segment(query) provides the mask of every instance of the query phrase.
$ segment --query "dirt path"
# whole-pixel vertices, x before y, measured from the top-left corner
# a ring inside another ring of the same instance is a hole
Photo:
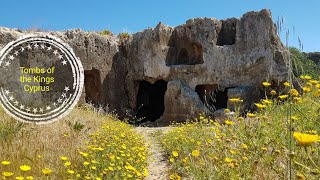
[[[149,148],[151,154],[148,159],[148,170],[149,176],[145,179],[150,180],[164,180],[168,179],[168,161],[165,159],[163,150],[161,147],[160,142],[156,139],[155,134],[161,134],[166,131],[170,129],[169,127],[137,127],[136,129],[138,133],[140,133],[145,137],[147,145]]]

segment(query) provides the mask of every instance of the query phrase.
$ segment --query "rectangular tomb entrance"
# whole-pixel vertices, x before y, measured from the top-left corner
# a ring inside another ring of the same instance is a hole
[[[213,111],[224,108],[227,108],[228,98],[228,96],[227,89],[223,90],[219,90],[217,85],[209,84],[204,84],[202,85],[197,85],[195,89],[195,90],[198,94],[202,102],[206,105],[209,110],[213,112]]]
[[[142,122],[146,122],[148,121],[153,122],[158,119],[163,115],[164,111],[164,96],[167,89],[167,82],[163,81],[164,80],[159,80],[152,84],[146,81],[140,81],[139,84],[139,88],[137,98],[137,103],[136,107],[137,115],[136,113],[137,118],[143,118]]]
[[[93,68],[92,70],[85,70],[84,73],[85,78],[84,79],[85,91],[86,95],[85,99],[87,103],[92,103],[97,105],[97,104],[101,102],[101,92],[102,92],[101,88],[101,84],[100,71],[96,69]]]

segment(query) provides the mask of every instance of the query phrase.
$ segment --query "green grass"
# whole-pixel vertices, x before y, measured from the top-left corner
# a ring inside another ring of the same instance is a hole
[[[319,143],[317,142],[306,148],[298,145],[294,140],[291,147],[294,153],[290,154],[290,143],[289,123],[288,119],[290,106],[292,106],[292,131],[298,132],[318,134],[320,131],[320,119],[319,115],[320,107],[320,99],[317,92],[320,85],[308,83],[311,91],[295,98],[294,102],[287,100],[280,100],[277,96],[268,98],[273,102],[257,112],[257,116],[252,118],[246,117],[239,117],[229,116],[225,124],[219,124],[202,116],[193,122],[189,122],[175,125],[175,128],[164,134],[161,138],[171,165],[171,179],[178,179],[181,177],[185,177],[193,179],[287,179],[289,170],[288,160],[292,157],[292,171],[295,176],[300,177],[304,176],[307,179],[319,179],[320,154]],[[195,153],[196,151],[200,152],[199,156]],[[282,92],[288,92],[289,88]],[[265,88],[269,91],[272,89]],[[294,98],[289,95],[289,98]]]
[[[299,49],[292,47],[290,48],[289,49],[291,58],[293,65],[293,73],[298,77],[303,74],[305,74],[307,73],[313,77],[314,77],[318,78],[320,74],[320,66],[311,60],[302,52]]]
[[[56,122],[44,125],[26,124],[22,123],[11,118],[0,108],[0,178],[5,179],[4,175],[12,175],[7,179],[14,179],[17,177],[40,179],[137,179],[143,179],[148,173],[146,169],[148,152],[143,137],[135,132],[132,126],[118,120],[114,115],[98,113],[89,107],[80,107],[74,109],[67,117]],[[32,168],[28,172],[23,172],[20,168],[21,165],[26,165]],[[46,175],[41,171],[48,168],[51,173]],[[6,166],[6,162],[11,163]]]

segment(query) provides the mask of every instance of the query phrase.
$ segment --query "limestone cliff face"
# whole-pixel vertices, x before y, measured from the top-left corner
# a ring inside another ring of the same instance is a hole
[[[220,21],[220,20],[208,18],[189,20],[184,24],[174,28],[166,26],[160,23],[154,28],[135,34],[129,44],[128,51],[128,65],[127,86],[131,91],[129,97],[130,107],[135,108],[137,103],[135,95],[139,89],[137,82],[144,80],[152,83],[161,80],[168,82],[179,80],[181,82],[178,89],[189,88],[196,92],[191,99],[200,99],[204,102],[205,97],[205,92],[209,93],[214,91],[216,102],[207,102],[221,108],[228,106],[226,100],[228,96],[242,95],[245,100],[245,105],[248,107],[251,103],[259,98],[259,93],[256,87],[268,78],[273,81],[276,82],[285,80],[286,76],[284,48],[279,39],[269,11],[263,10],[259,12],[249,12],[239,19],[234,18]],[[165,95],[164,118],[169,119],[178,119],[183,114],[195,114],[207,109],[202,107],[198,107],[188,103],[191,96],[182,92],[178,93],[172,93],[168,90]],[[168,89],[177,89],[177,83],[168,83]],[[248,91],[243,91],[243,89],[248,89]],[[198,93],[199,97],[195,97]]]
[[[244,99],[244,108],[250,107],[251,103],[259,98],[259,91],[262,83],[267,78],[272,82],[284,81],[287,76],[285,50],[278,36],[269,11],[263,10],[259,12],[249,12],[239,19],[234,18],[223,20],[219,20],[211,18],[200,18],[188,20],[185,24],[175,27],[168,27],[161,23],[154,27],[132,35],[129,39],[124,40],[111,36],[105,36],[92,32],[86,32],[78,29],[59,32],[38,32],[42,33],[49,33],[60,38],[69,44],[80,58],[85,69],[85,90],[84,99],[97,104],[108,105],[111,110],[115,109],[120,114],[124,114],[127,109],[133,114],[151,121],[156,119],[180,121],[203,112],[210,113],[221,108],[232,107],[227,101],[228,97],[239,96]],[[0,28],[0,48],[9,42],[28,32],[4,28]]]

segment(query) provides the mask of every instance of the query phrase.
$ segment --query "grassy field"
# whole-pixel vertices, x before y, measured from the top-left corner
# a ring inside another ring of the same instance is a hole
[[[308,76],[301,76],[300,81],[303,85],[300,91],[294,89],[289,82],[282,84],[283,88],[281,92],[274,91],[268,82],[264,82],[266,96],[255,104],[256,110],[240,116],[240,112],[235,112],[225,109],[226,118],[222,124],[205,116],[201,116],[194,120],[173,125],[164,132],[164,128],[154,128],[154,135],[166,152],[161,155],[169,164],[168,179],[287,179],[291,175],[292,179],[320,179],[320,155],[319,142],[320,122],[320,82]],[[88,106],[75,108],[68,117],[55,123],[44,125],[24,124],[11,118],[0,109],[0,172],[3,179],[141,179],[145,179],[148,175],[148,164],[147,160],[150,154],[144,137],[136,131],[134,127],[117,119],[116,115],[108,114],[103,114]],[[243,101],[236,97],[230,97],[229,101],[238,109]],[[158,169],[154,166],[153,171]]]
[[[287,179],[290,175],[289,170],[291,166],[291,177],[295,179],[320,179],[320,152],[319,145],[320,119],[319,115],[320,109],[320,85],[318,80],[312,80],[310,76],[301,76],[304,85],[301,94],[288,83],[284,83],[284,88],[282,92],[276,92],[271,89],[269,82],[264,83],[266,94],[271,94],[260,101],[256,103],[257,111],[246,114],[245,117],[237,116],[238,112],[233,113],[226,109],[225,112],[228,118],[224,120],[226,124],[219,124],[212,120],[203,116],[194,121],[178,124],[170,131],[159,136],[159,138],[166,150],[171,166],[170,179],[178,179],[186,177],[193,179]],[[238,97],[233,97],[228,100],[232,102],[238,107],[242,101]]]
[[[1,176],[5,179],[109,179],[143,179],[148,173],[146,169],[147,164],[146,160],[147,154],[147,149],[143,138],[138,134],[136,134],[132,127],[118,120],[115,116],[110,115],[103,115],[94,111],[92,108],[85,107],[81,108],[77,108],[66,118],[52,124],[43,125],[23,124],[9,117],[1,109],[0,116],[0,168]]]

